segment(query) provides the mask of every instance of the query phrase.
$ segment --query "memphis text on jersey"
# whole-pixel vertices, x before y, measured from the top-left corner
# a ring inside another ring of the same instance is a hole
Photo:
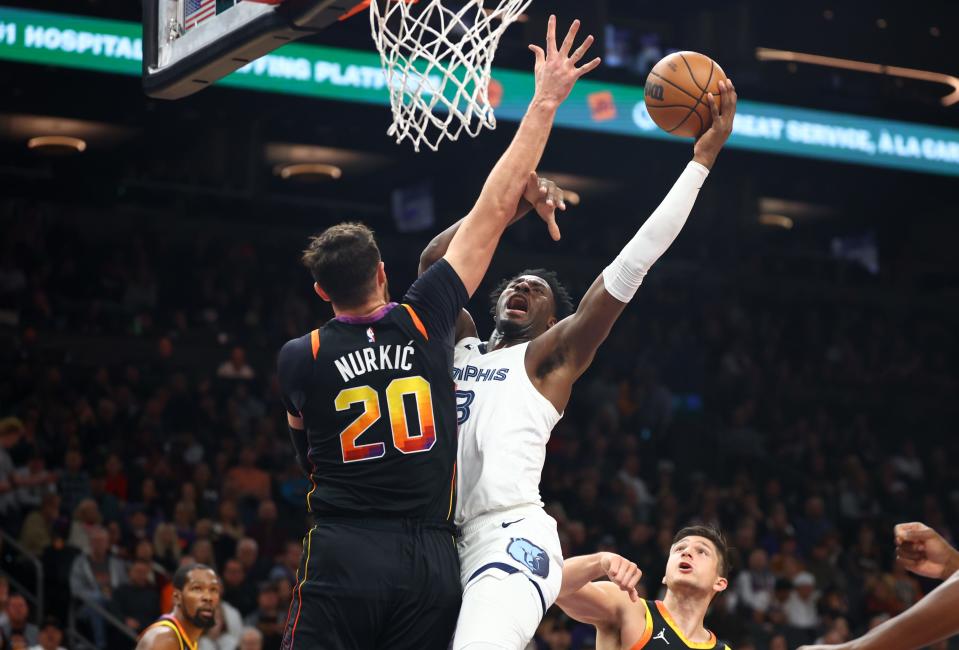
[[[481,368],[471,365],[467,365],[463,368],[453,367],[453,377],[454,381],[464,381],[468,380],[485,381],[505,381],[510,368]]]

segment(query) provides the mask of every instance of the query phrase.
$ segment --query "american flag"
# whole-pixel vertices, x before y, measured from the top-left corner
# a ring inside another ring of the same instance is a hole
[[[183,7],[183,22],[186,29],[190,29],[199,23],[215,15],[216,13],[216,0],[184,0]]]

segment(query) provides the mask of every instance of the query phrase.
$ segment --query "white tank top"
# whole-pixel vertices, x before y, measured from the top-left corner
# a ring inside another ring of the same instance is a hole
[[[456,387],[459,434],[457,469],[458,477],[458,495],[455,522],[460,525],[485,512],[529,504],[542,507],[539,486],[548,441],[552,429],[562,416],[548,399],[537,390],[528,377],[525,367],[526,343],[483,353],[484,344],[478,338],[467,338],[458,342],[455,349],[453,377]]]

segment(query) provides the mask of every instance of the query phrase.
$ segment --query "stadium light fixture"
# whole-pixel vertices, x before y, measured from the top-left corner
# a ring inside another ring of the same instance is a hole
[[[959,78],[947,74],[895,66],[797,52],[760,47],[755,50],[758,61],[785,61],[795,63],[803,63],[891,76],[945,84],[952,87],[953,91],[941,98],[941,105],[950,106],[959,102]]]
[[[87,142],[80,138],[72,136],[58,135],[43,135],[30,138],[27,142],[27,147],[32,150],[37,150],[47,153],[80,153],[86,150],[87,146]]]

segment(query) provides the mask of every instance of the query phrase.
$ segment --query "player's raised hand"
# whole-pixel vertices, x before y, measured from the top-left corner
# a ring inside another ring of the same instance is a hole
[[[710,93],[706,94],[712,115],[712,125],[696,141],[694,145],[694,160],[711,169],[720,151],[732,133],[736,110],[737,96],[733,83],[729,78],[719,82],[721,102],[717,103],[716,98]]]
[[[944,579],[959,570],[959,553],[953,548],[933,529],[923,523],[911,522],[895,525],[894,532],[898,561],[907,569],[924,577]]]
[[[556,220],[556,208],[564,212],[566,208],[564,191],[555,182],[540,176],[534,171],[529,175],[523,198],[529,203],[539,216],[547,225],[550,236],[554,241],[558,241],[562,236]]]
[[[545,50],[539,46],[530,44],[529,49],[535,53],[535,98],[558,105],[566,99],[579,78],[597,67],[602,60],[598,57],[579,67],[577,65],[595,40],[592,35],[587,36],[575,51],[572,50],[580,25],[580,20],[574,20],[562,44],[558,48],[556,41],[556,17],[552,14],[549,18]]]
[[[637,602],[639,598],[636,587],[642,575],[642,571],[632,562],[623,557],[613,553],[604,553],[601,558],[600,563],[610,581],[617,585],[621,590],[627,592],[632,602]]]

